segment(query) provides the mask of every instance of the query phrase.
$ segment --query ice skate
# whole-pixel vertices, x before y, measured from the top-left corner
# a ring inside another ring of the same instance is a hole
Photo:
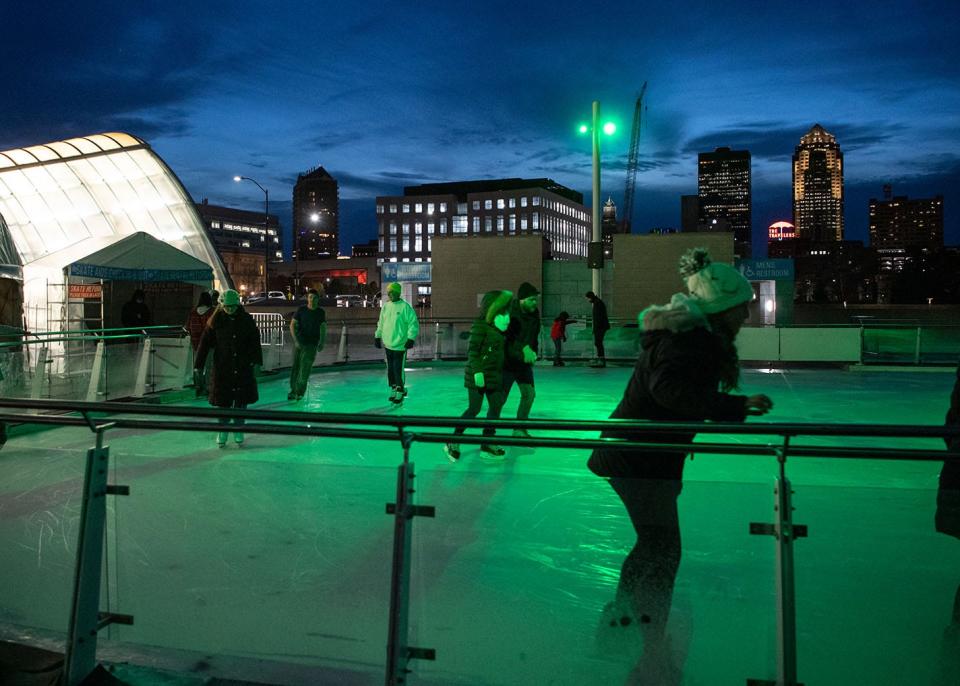
[[[447,443],[444,447],[444,451],[447,457],[450,461],[454,463],[458,461],[460,457],[461,453],[459,444],[453,443]]]
[[[244,434],[241,432],[235,432],[234,435],[234,439],[236,444],[238,445],[242,445],[244,441]]]
[[[227,442],[228,438],[228,432],[221,431],[217,435],[216,439],[216,443],[219,448],[224,448]]]
[[[498,460],[503,458],[505,454],[505,450],[500,446],[492,444],[482,444],[480,449],[481,451],[481,457],[485,459],[493,459]]]

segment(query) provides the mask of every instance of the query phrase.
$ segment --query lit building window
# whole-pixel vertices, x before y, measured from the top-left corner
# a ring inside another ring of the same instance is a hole
[[[439,231],[441,234],[445,234],[447,229],[447,219],[442,217],[439,223]]]
[[[391,204],[390,207],[390,212],[395,214],[396,212],[397,214],[397,205],[395,204]]]
[[[509,208],[515,208],[516,206],[516,200],[514,197],[510,197],[512,198],[509,198]]]
[[[497,217],[497,232],[503,235],[504,231],[504,218],[502,215]]]
[[[480,218],[476,216],[474,216],[472,220],[472,224],[473,232],[475,233],[479,233],[480,229]]]
[[[522,215],[521,218],[521,231],[526,231],[528,227],[528,220],[526,215]]]
[[[510,233],[516,233],[516,215],[512,214],[509,217],[509,229]]]
[[[430,215],[434,214],[435,208],[435,204],[433,203],[428,203],[427,206],[427,213]]]
[[[414,244],[414,248],[415,252],[421,252],[423,247],[422,242],[422,237],[418,236],[416,236]]]
[[[421,222],[415,222],[415,227],[414,227],[416,236],[417,235],[422,235],[423,231],[423,223]]]
[[[539,212],[533,212],[531,216],[531,230],[539,230]]]
[[[493,208],[493,204],[492,199],[488,199],[484,201],[484,209],[488,210]]]
[[[472,203],[472,209],[475,210],[479,210],[480,208],[480,201],[476,200],[475,199]]]
[[[497,208],[500,209],[505,209],[505,199],[501,198],[497,198]]]
[[[492,221],[492,217],[487,216],[484,220],[484,228],[485,232],[492,232],[492,228],[493,226]]]
[[[528,200],[526,196],[522,196],[524,197],[521,197],[521,207],[527,207],[528,203]]]
[[[447,212],[447,203],[442,201],[439,205],[439,210],[442,214],[443,213]]]
[[[397,241],[396,237],[391,237],[390,240],[390,252],[394,252],[394,254],[397,250]]]
[[[397,232],[397,222],[393,221],[391,221],[389,225],[389,233],[395,235]]]
[[[532,204],[535,206],[539,206],[541,204],[541,200],[540,196],[533,196],[532,200]]]
[[[409,252],[410,248],[410,241],[408,237],[404,236],[402,239],[402,252]]]
[[[453,218],[452,233],[468,233],[467,215],[460,215],[455,215]],[[441,220],[441,232],[442,234],[445,227],[445,220]]]
[[[404,236],[408,236],[410,232],[410,223],[408,222],[403,222],[402,225],[402,235]]]
[[[410,205],[408,204],[403,204],[402,207],[402,212],[405,213],[409,213],[410,211]]]

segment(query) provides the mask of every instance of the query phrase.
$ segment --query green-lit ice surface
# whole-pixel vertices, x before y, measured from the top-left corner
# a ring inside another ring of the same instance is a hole
[[[213,434],[114,431],[109,433],[114,482],[131,486],[131,497],[111,499],[104,609],[135,614],[136,624],[103,635],[101,657],[188,670],[202,659],[209,675],[288,683],[382,684],[393,525],[383,506],[394,499],[400,443],[247,435],[245,445],[216,449]],[[449,464],[439,445],[413,445],[418,503],[436,506],[436,519],[415,518],[410,645],[437,649],[437,662],[413,662],[410,684],[622,684],[641,651],[634,634],[596,636],[599,610],[611,597],[633,530],[611,488],[586,470],[584,451],[509,448],[502,463],[484,462],[477,446],[466,446],[459,464]],[[960,542],[932,531],[938,464],[796,459],[787,466],[795,488],[796,521],[808,525],[810,536],[796,543],[800,678],[807,684],[959,683],[943,661],[945,631],[960,573]],[[722,685],[775,677],[774,539],[748,535],[749,522],[772,522],[774,459],[704,455],[688,463],[680,504],[684,547],[670,625],[677,654],[685,656],[685,684]],[[0,453],[0,615],[8,634],[53,637],[66,630],[84,453],[93,441],[89,430],[65,428],[13,438]],[[945,373],[861,373],[819,370],[744,374],[744,393],[768,393],[776,404],[769,421],[941,424],[953,378]],[[456,416],[466,405],[462,363],[407,369],[408,396],[401,409],[392,409],[382,371],[315,372],[304,402],[288,403],[285,376],[261,385],[262,408]],[[534,418],[604,418],[618,401],[630,369],[538,366]],[[502,416],[512,417],[520,396],[515,388]],[[946,653],[957,671],[958,655]]]

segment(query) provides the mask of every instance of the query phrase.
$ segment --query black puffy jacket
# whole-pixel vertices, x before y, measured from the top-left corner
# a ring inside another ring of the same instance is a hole
[[[477,388],[473,376],[480,371],[484,374],[484,387],[488,389],[501,389],[503,381],[503,372],[506,335],[495,327],[487,322],[485,318],[479,317],[473,323],[470,333],[467,364],[465,370],[464,386],[468,388]]]
[[[208,384],[210,404],[219,407],[230,407],[236,404],[249,405],[258,401],[258,391],[253,366],[263,362],[259,331],[253,317],[239,306],[233,317],[220,309],[214,314],[204,331],[195,357],[194,368],[202,370],[208,353],[214,355]]]

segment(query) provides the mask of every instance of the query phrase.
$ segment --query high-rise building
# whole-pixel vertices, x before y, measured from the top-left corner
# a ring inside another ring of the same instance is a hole
[[[292,223],[293,237],[292,248],[294,259],[312,259],[324,257],[337,257],[339,249],[339,211],[338,182],[321,165],[311,170],[299,175],[293,191],[293,206]]]
[[[280,230],[278,216],[268,214],[266,234],[264,228],[264,213],[209,204],[205,197],[196,207],[207,233],[219,255],[236,288],[241,291],[247,293],[263,289],[264,262],[268,255],[272,264],[283,260],[282,246],[279,238]]]
[[[844,221],[843,156],[835,137],[826,131],[820,124],[816,124],[801,139],[793,155],[793,165],[794,223],[798,238],[816,241],[844,240]]]
[[[698,191],[699,211],[698,222],[700,226],[710,227],[724,222],[734,234],[735,244],[749,244],[751,240],[752,225],[751,206],[751,156],[748,150],[734,151],[727,147],[721,147],[712,152],[698,154]]]
[[[549,255],[554,259],[586,258],[588,244],[591,239],[591,212],[582,205],[582,195],[549,179],[513,179],[505,179],[428,184],[404,188],[404,196],[381,196],[376,198],[380,261],[385,262],[427,262],[431,260],[433,235],[498,235],[502,236],[540,234],[549,242]]]
[[[905,196],[898,196],[883,200],[869,199],[869,229],[871,244],[874,248],[901,248],[916,246],[935,248],[943,246],[943,196],[939,195],[932,198],[912,199]]]
[[[681,195],[681,231],[685,233],[690,232],[695,232],[698,230],[699,216],[699,195]]]

